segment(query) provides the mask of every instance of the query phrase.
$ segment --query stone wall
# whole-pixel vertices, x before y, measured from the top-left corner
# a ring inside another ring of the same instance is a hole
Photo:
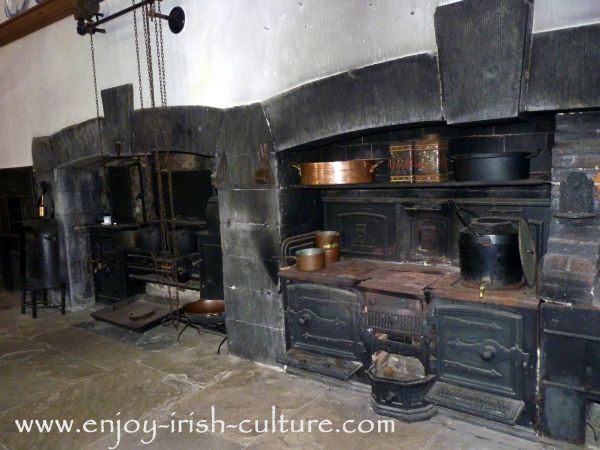
[[[593,192],[593,212],[600,215],[600,174],[600,112],[567,113],[558,114],[556,120],[555,144],[552,153],[552,212],[553,216],[548,243],[548,251],[543,261],[539,295],[544,299],[567,303],[591,303],[598,300],[599,292],[597,288],[600,257],[600,216],[584,219],[572,219],[556,217],[557,213],[561,212],[560,201],[560,183],[566,181],[569,174],[574,172],[583,173],[589,179],[596,183]]]

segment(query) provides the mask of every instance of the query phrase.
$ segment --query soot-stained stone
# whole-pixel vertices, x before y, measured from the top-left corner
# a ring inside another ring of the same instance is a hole
[[[543,259],[539,292],[541,297],[555,301],[575,303],[591,303],[594,299],[595,286],[598,282],[598,273],[600,258],[600,249],[597,229],[600,224],[600,216],[583,221],[554,218],[551,222],[546,254]],[[560,211],[560,182],[565,181],[571,172],[576,171],[584,174],[590,178],[597,176],[600,165],[600,154],[594,147],[594,143],[587,145],[579,139],[586,138],[600,128],[600,115],[596,112],[574,114],[559,114],[556,118],[556,130],[552,166],[552,199],[551,210],[555,213]],[[600,211],[600,203],[597,192],[594,199],[595,212]]]
[[[279,185],[283,187],[294,184],[300,184],[300,171],[292,165],[307,162],[315,162],[322,161],[322,150],[319,146],[318,148],[304,149],[299,151],[295,150],[284,151],[277,154],[277,164],[275,172]]]
[[[53,134],[49,137],[53,155],[53,169],[67,163],[72,163],[82,159],[98,156],[102,154],[113,154],[103,147],[101,138],[99,140],[99,128],[97,119],[92,119],[81,123],[70,126],[59,131]],[[100,119],[101,125],[104,120]]]
[[[104,119],[103,136],[107,146],[116,148],[117,141],[120,146],[119,150],[122,155],[131,153],[131,142],[132,138],[131,119],[134,107],[133,84],[126,84],[101,91],[102,102],[104,114]]]
[[[532,27],[533,9],[532,2],[525,0],[465,0],[460,2],[444,5],[437,8],[434,16],[436,39],[438,48],[444,105],[444,113],[448,123],[461,123],[517,117],[520,111],[520,100],[523,83],[523,74],[528,62]]]
[[[49,179],[41,180],[38,174],[45,174],[49,175],[55,166],[56,156],[52,150],[49,136],[45,136],[43,137],[37,137],[32,139],[32,153],[33,169],[36,175],[36,181],[52,181]]]
[[[545,114],[534,114],[524,120],[506,123],[497,124],[493,126],[494,134],[503,134],[501,135],[543,132],[550,132],[554,131],[555,125],[555,114],[551,113],[547,113]]]
[[[258,103],[242,106],[227,109],[223,111],[223,122],[219,146],[221,151],[225,151],[228,157],[228,161],[235,159],[235,155],[247,155],[258,156],[260,151],[259,144],[263,143],[267,143],[270,151],[272,148],[272,138],[268,123],[262,105]],[[248,170],[251,168],[245,167],[244,170]]]
[[[281,239],[281,231],[279,226],[267,226],[247,224],[232,223],[230,227],[221,224],[221,240],[224,255],[252,257],[262,259],[266,259],[274,257],[279,254],[279,247]]]
[[[600,68],[600,24],[591,25],[537,33],[533,35],[530,70],[526,99],[527,110],[532,111],[544,110],[575,109],[600,106],[600,89],[598,89]]]
[[[390,133],[391,142],[397,142],[412,141],[417,140],[422,138],[424,130],[427,130],[428,133],[441,133],[445,136],[447,132],[452,129],[445,127],[431,127],[427,128],[417,127],[415,128],[403,128],[392,130]]]
[[[262,160],[257,146],[256,151],[252,154],[228,155],[227,159],[228,169],[228,178],[226,182],[227,188],[234,189],[263,189],[268,188],[275,184],[275,163],[270,158],[271,155],[267,155],[266,160]],[[258,183],[255,180],[255,176],[259,170],[263,171],[270,170],[273,177],[273,183],[268,184]]]
[[[588,111],[584,112],[580,112],[560,113],[556,115],[556,130],[557,134],[585,132],[588,132],[600,129],[600,111]]]
[[[579,239],[575,240],[569,239],[564,239],[559,236],[555,236],[552,232],[547,244],[548,252],[556,253],[560,255],[565,255],[569,257],[576,256],[595,259],[599,256],[599,246],[597,242],[587,240],[583,240],[584,236],[579,236]],[[575,234],[570,237],[577,237]]]
[[[273,189],[257,189],[251,190],[247,189],[235,190],[226,189],[219,191],[219,207],[221,222],[225,224],[232,223],[268,224],[273,225],[279,223],[279,215],[277,197],[277,190]]]
[[[281,295],[276,293],[263,291],[253,291],[245,289],[237,289],[225,288],[226,313],[228,318],[239,321],[276,328],[284,328],[284,322],[283,299]]]
[[[132,116],[133,142],[133,153],[144,153],[154,150],[157,142],[160,150],[170,149],[177,151],[184,151],[202,155],[214,156],[217,150],[223,117],[222,109],[200,106],[179,106],[163,108],[135,110]]]
[[[279,266],[278,261],[269,258],[265,259],[261,259],[250,257],[245,257],[225,255],[223,258],[223,274],[224,286],[229,288],[242,289],[261,291],[261,290],[274,292],[278,291],[278,275]]]
[[[546,281],[540,284],[538,294],[540,298],[562,303],[569,304],[577,303],[578,304],[590,304],[595,300],[592,292],[589,287],[583,288],[579,288],[572,286],[568,286],[569,280],[568,273],[564,273],[559,277],[553,278],[552,282]]]
[[[297,190],[282,190],[278,191],[278,201],[281,214],[279,223],[286,225],[290,225],[307,222],[318,223],[322,220],[323,213],[321,197],[321,192],[316,190],[309,190],[299,189]]]
[[[277,151],[362,130],[374,129],[407,123],[440,121],[442,117],[437,59],[434,54],[420,54],[368,66],[312,82],[271,98],[264,102],[265,111],[273,134]]]
[[[236,356],[271,365],[276,365],[276,358],[285,352],[285,333],[283,328],[273,328],[231,319],[227,319],[226,323],[228,335],[228,344],[229,352]]]
[[[504,136],[477,136],[473,137],[467,137],[453,138],[449,139],[449,153],[453,154],[474,153],[490,153],[503,152],[505,149],[505,140]]]

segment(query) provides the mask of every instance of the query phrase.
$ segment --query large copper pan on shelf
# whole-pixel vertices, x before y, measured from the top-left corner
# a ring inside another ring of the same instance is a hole
[[[329,185],[352,184],[361,184],[372,183],[374,180],[376,168],[387,160],[363,159],[356,160],[325,162],[314,162],[295,164],[291,165],[298,170],[301,176],[301,183],[304,185]]]

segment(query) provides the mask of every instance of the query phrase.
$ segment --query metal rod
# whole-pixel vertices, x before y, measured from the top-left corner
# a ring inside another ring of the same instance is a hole
[[[158,13],[154,11],[149,11],[148,14],[150,17],[159,18],[167,20],[168,20],[171,18],[167,15]]]
[[[145,5],[152,4],[156,1],[161,1],[159,0],[143,0],[139,2],[109,16],[105,17],[94,22],[88,22],[83,25],[83,29],[87,32],[93,31],[99,26],[108,22],[112,21],[112,20],[128,13]]]

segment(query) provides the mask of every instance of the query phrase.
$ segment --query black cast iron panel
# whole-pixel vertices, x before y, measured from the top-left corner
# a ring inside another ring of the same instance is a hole
[[[521,350],[523,336],[522,317],[518,314],[469,306],[443,306],[436,308],[438,340],[439,380],[514,398],[521,399],[522,364],[528,360]]]
[[[340,239],[341,251],[344,256],[391,258],[396,252],[396,212],[395,205],[387,203],[349,203],[325,202],[325,229],[339,230],[341,234]]]
[[[324,286],[305,284],[292,284],[287,286],[287,304],[286,319],[290,340],[293,347],[301,348],[335,356],[353,357],[358,335],[357,319],[358,315],[358,303],[357,294],[350,291]]]

